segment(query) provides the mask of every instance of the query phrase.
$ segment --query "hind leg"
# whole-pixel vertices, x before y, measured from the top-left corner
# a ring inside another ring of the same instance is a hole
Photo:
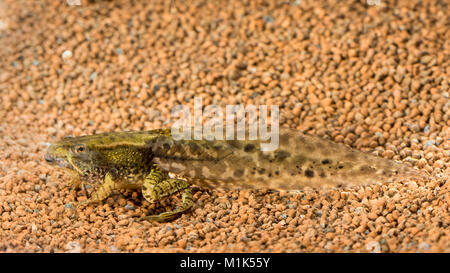
[[[173,210],[156,215],[145,216],[143,219],[152,220],[160,222],[170,221],[176,219],[184,212],[188,210],[192,207],[193,203],[192,193],[190,189],[190,184],[184,180],[169,178],[167,172],[163,171],[155,164],[151,171],[146,177],[142,187],[142,193],[145,199],[151,203],[155,203],[178,192],[182,191],[182,205]]]

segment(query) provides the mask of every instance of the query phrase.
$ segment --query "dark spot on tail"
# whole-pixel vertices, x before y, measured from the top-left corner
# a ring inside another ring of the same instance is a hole
[[[200,147],[197,143],[193,142],[191,142],[190,141],[189,146],[192,152],[198,151],[200,148]]]
[[[219,150],[223,149],[223,147],[219,142],[218,144],[214,144],[213,147],[215,150]]]
[[[275,157],[276,161],[282,161],[289,157],[290,155],[290,153],[286,151],[282,150],[280,150],[275,152]]]
[[[255,150],[255,146],[252,144],[247,144],[246,146],[245,144],[244,151],[247,152],[251,152]]]
[[[325,178],[326,176],[327,175],[323,172],[321,172],[320,175],[320,177]]]
[[[236,148],[239,149],[242,147],[242,142],[238,140],[229,140],[228,142],[231,146]]]
[[[244,172],[244,170],[242,169],[239,169],[235,170],[233,174],[235,175],[233,176],[239,177],[243,176]]]
[[[294,157],[293,160],[295,163],[296,164],[299,166],[303,165],[308,159],[304,156],[302,155],[298,155]]]
[[[166,151],[170,149],[170,145],[168,143],[164,143],[163,146],[163,147]]]
[[[355,160],[357,156],[355,152],[356,151],[352,151],[348,153],[345,155],[345,158],[351,160]]]
[[[286,145],[289,145],[290,136],[286,134],[280,134],[280,144],[288,146]]]
[[[329,164],[332,162],[328,159],[324,159],[324,161],[323,159],[321,163],[324,164]]]
[[[258,173],[261,174],[262,174],[266,171],[265,170],[264,168],[260,168],[259,170],[258,168]]]
[[[307,169],[306,171],[305,169],[305,174],[306,176],[311,178],[314,177],[314,171],[309,169]]]
[[[369,172],[373,172],[376,170],[372,167],[367,165],[364,165],[360,167],[360,171],[362,172],[371,173]]]

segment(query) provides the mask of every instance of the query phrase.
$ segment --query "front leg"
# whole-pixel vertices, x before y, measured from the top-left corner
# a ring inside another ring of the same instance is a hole
[[[104,179],[104,183],[86,200],[82,201],[78,203],[77,208],[80,206],[92,203],[100,202],[102,201],[111,195],[112,191],[117,188],[117,184],[114,180],[113,176],[111,173],[107,173]]]
[[[70,188],[70,193],[71,193],[75,190],[79,190],[82,184],[82,182],[79,173],[74,170],[66,170],[66,173],[71,177],[70,181],[65,186]]]
[[[151,215],[142,218],[160,222],[164,222],[173,220],[180,216],[184,212],[190,209],[193,204],[193,199],[189,183],[183,180],[169,178],[166,172],[160,169],[158,165],[154,164],[150,172],[145,179],[142,188],[142,194],[147,201],[151,203],[155,203],[180,191],[183,191],[182,200],[182,205],[171,211],[165,212],[158,215]]]

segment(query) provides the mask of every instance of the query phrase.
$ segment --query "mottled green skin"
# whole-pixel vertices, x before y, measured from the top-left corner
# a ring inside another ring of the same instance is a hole
[[[393,161],[351,149],[345,145],[336,143],[317,137],[305,135],[297,131],[286,128],[280,128],[279,137],[279,147],[273,151],[263,151],[260,146],[262,142],[258,139],[241,141],[235,140],[176,140],[169,129],[162,129],[139,132],[117,132],[86,136],[65,138],[50,146],[45,157],[50,163],[57,164],[73,173],[72,188],[78,187],[82,181],[88,183],[101,183],[100,187],[85,203],[98,202],[109,196],[112,190],[121,188],[140,189],[147,200],[153,203],[179,191],[183,191],[183,205],[176,210],[148,217],[160,221],[173,219],[192,206],[192,198],[187,181],[167,177],[169,171],[186,177],[191,181],[207,187],[230,189],[246,188],[255,189],[267,188],[279,190],[297,190],[307,186],[314,187],[345,185],[361,185],[392,180],[418,174],[409,167]]]

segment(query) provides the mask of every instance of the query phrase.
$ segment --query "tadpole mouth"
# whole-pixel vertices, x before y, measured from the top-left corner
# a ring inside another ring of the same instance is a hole
[[[55,161],[55,159],[49,155],[47,154],[44,155],[45,160],[49,163],[54,163]]]
[[[60,167],[65,168],[71,169],[73,168],[70,163],[66,160],[61,158],[56,158],[48,154],[45,154],[44,157],[45,161],[50,164],[52,165],[56,165]]]

